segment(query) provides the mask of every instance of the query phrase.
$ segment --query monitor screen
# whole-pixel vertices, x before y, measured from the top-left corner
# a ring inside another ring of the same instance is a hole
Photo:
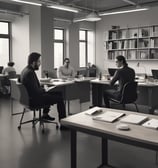
[[[115,72],[117,69],[118,68],[108,68],[108,73],[109,71],[110,76],[114,76]]]
[[[152,69],[151,72],[152,70],[152,75],[154,79],[158,79],[158,69]]]

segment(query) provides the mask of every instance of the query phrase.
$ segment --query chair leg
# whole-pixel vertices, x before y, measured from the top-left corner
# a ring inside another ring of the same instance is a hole
[[[21,129],[21,125],[23,120],[24,114],[26,110],[24,107],[22,114],[20,121],[20,123],[18,127],[18,129]]]
[[[44,121],[42,120],[42,116],[41,112],[42,114],[41,109],[39,109],[39,117],[40,127],[42,127],[42,133],[44,133]]]

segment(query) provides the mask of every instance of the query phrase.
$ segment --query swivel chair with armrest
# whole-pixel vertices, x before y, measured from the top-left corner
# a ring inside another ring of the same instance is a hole
[[[53,121],[49,121],[42,118],[41,113],[42,113],[42,109],[46,107],[47,106],[41,105],[43,106],[32,106],[30,105],[30,101],[28,93],[24,85],[20,83],[17,83],[17,87],[19,92],[19,101],[23,106],[24,107],[23,110],[22,114],[18,128],[19,130],[21,129],[21,125],[24,124],[32,122],[34,128],[37,122],[39,122],[41,127],[42,127],[42,133],[44,133],[44,125],[45,121],[47,123],[52,123],[56,125],[56,128],[58,128],[58,123]],[[32,111],[33,111],[33,118],[32,120],[24,121],[23,120],[25,113],[29,111],[27,110]],[[39,117],[37,119],[36,116],[36,111],[40,112],[39,113]]]
[[[127,104],[131,104],[131,103],[135,105],[136,109],[137,113],[138,112],[138,108],[136,103],[135,102],[137,99],[137,82],[129,82],[125,84],[122,91],[121,98],[120,100],[115,100],[117,99],[110,98],[110,101],[114,102],[118,104],[121,104],[125,110],[125,105]]]

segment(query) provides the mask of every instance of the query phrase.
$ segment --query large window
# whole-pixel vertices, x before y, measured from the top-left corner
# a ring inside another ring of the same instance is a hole
[[[79,66],[82,67],[86,67],[88,63],[94,64],[95,63],[94,54],[94,35],[93,31],[85,30],[80,30],[79,33]]]
[[[0,65],[3,66],[7,66],[5,65],[9,62],[10,58],[10,24],[7,22],[1,22],[0,20]]]
[[[64,29],[54,28],[54,68],[58,68],[63,64],[64,52]]]

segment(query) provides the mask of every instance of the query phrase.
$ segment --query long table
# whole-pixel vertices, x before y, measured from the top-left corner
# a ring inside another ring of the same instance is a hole
[[[158,100],[157,102],[158,94],[158,82],[139,82],[138,80],[138,97],[136,102],[137,104],[147,106],[149,109],[149,113],[153,113],[154,109],[158,108]],[[91,80],[92,88],[92,105],[95,106],[103,106],[103,94],[104,90],[110,88],[109,83],[110,82],[106,80],[102,80],[96,79],[95,80]]]
[[[129,124],[130,130],[128,131],[123,131],[116,129],[116,125],[120,123],[120,121],[118,120],[112,123],[104,122],[93,120],[91,116],[86,115],[85,112],[81,112],[72,116],[70,116],[64,119],[62,119],[61,124],[62,124],[69,128],[71,133],[71,168],[77,168],[77,146],[76,148],[77,142],[77,132],[82,132],[100,137],[102,141],[101,151],[102,153],[102,162],[100,166],[97,168],[101,168],[105,166],[109,166],[108,159],[108,140],[112,140],[127,144],[133,145],[139,147],[150,149],[156,151],[158,150],[158,134],[157,130],[146,128],[140,125]],[[135,112],[123,111],[124,110],[108,109],[105,108],[102,110],[107,111],[124,112],[126,115],[131,114],[136,114]],[[158,116],[148,115],[147,114],[148,118],[154,118],[158,119]],[[142,114],[140,115],[144,115],[146,114]]]

